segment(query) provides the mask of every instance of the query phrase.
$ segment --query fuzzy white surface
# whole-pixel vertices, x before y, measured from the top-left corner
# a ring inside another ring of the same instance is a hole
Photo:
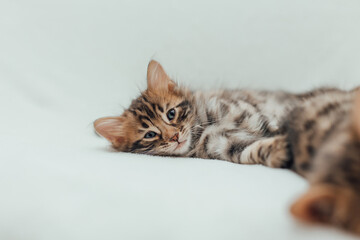
[[[288,207],[308,186],[303,179],[288,171],[257,166],[236,165],[220,161],[156,157],[112,152],[105,141],[93,134],[92,121],[102,116],[119,114],[139,92],[138,87],[144,90],[147,63],[152,58],[159,60],[172,77],[194,87],[246,87],[295,90],[299,91],[322,85],[333,85],[347,88],[360,83],[360,2],[356,0],[256,0],[252,1],[160,0],[147,1],[115,0],[94,1],[76,0],[1,0],[0,5],[0,183],[0,239],[9,240],[56,239],[120,239],[124,240],[151,239],[161,240],[210,239],[354,239],[352,235],[327,227],[305,225],[294,220],[288,212]]]

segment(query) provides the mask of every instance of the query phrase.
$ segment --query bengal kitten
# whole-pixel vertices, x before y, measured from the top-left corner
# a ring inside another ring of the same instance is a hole
[[[114,147],[120,151],[158,155],[192,157],[220,159],[238,163],[258,163],[273,167],[284,167],[287,163],[287,154],[278,134],[281,123],[288,114],[298,100],[293,95],[282,92],[275,92],[239,90],[193,91],[179,86],[169,78],[159,63],[152,61],[148,65],[147,80],[148,88],[136,99],[132,102],[130,106],[121,116],[101,118],[94,122],[96,131],[111,142]]]
[[[120,151],[158,155],[219,159],[242,164],[259,164],[279,168],[289,168],[309,179],[311,186],[309,193],[295,203],[291,209],[294,215],[304,220],[331,223],[360,233],[360,218],[356,216],[360,211],[356,205],[360,191],[360,174],[360,150],[359,146],[360,124],[355,124],[354,118],[359,123],[360,115],[350,119],[355,93],[334,89],[320,89],[303,94],[294,94],[278,91],[232,90],[200,91],[192,91],[187,88],[179,86],[169,78],[160,64],[152,60],[148,65],[147,80],[147,88],[130,106],[121,116],[100,118],[94,122],[96,131],[111,142],[114,148]]]

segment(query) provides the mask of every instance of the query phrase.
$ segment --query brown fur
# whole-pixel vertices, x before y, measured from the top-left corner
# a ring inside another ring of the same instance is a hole
[[[121,151],[149,154],[219,159],[241,164],[261,164],[272,167],[289,168],[308,179],[310,183],[310,190],[292,206],[291,211],[294,216],[305,221],[331,224],[360,234],[360,208],[358,204],[360,197],[360,94],[356,95],[356,91],[344,91],[334,88],[323,88],[300,94],[272,91],[237,90],[193,91],[179,86],[169,78],[160,64],[152,60],[148,65],[147,80],[147,88],[130,106],[121,116],[100,118],[93,123],[96,131],[112,143],[113,147]]]
[[[161,65],[154,61],[149,62],[147,77],[148,88],[136,99],[132,102],[130,107],[119,117],[108,117],[97,119],[94,123],[96,131],[110,141],[115,148],[121,151],[154,154],[160,155],[165,154],[167,149],[175,149],[187,128],[183,127],[194,119],[190,117],[179,122],[177,121],[185,111],[191,111],[188,106],[182,106],[181,103],[192,101],[191,95],[184,89],[178,88],[174,82],[167,76]],[[175,117],[171,122],[166,117],[166,113],[173,108],[177,111]],[[150,139],[143,138],[148,131],[152,131],[157,134],[154,138]],[[176,140],[174,136],[178,136]]]
[[[294,156],[294,161],[293,170],[306,177],[310,182],[310,188],[306,194],[295,202],[291,208],[291,212],[298,218],[305,221],[331,224],[360,234],[360,137],[359,126],[360,122],[359,107],[359,94],[355,97],[355,92],[336,92],[325,96],[315,97],[305,102],[303,106],[293,111],[291,122],[288,128],[289,140]],[[311,108],[306,106],[311,104]],[[311,127],[307,126],[311,122]]]

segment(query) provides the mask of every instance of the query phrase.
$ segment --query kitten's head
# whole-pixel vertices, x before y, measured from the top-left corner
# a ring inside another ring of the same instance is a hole
[[[120,116],[99,118],[95,121],[94,125],[96,132],[104,137],[112,143],[113,147],[121,151],[130,152],[160,155],[185,155],[189,150],[191,142],[191,129],[195,121],[195,111],[193,103],[193,94],[188,90],[180,87],[168,77],[161,65],[158,62],[151,60],[148,66],[147,75],[147,88],[137,99],[133,100],[129,108]]]

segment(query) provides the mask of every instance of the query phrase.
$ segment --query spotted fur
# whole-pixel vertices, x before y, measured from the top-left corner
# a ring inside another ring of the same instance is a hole
[[[309,96],[291,112],[284,125],[288,143],[293,155],[293,163],[291,167],[294,171],[307,178],[310,183],[310,190],[292,206],[292,213],[299,218],[306,221],[328,223],[360,234],[360,209],[359,205],[360,195],[360,112],[359,96],[355,103],[356,91],[347,91],[334,90]]]
[[[262,164],[273,167],[286,167],[285,157],[288,153],[287,145],[281,150],[275,147],[278,137],[280,125],[296,103],[299,98],[288,93],[247,90],[191,91],[174,83],[167,75],[159,63],[151,61],[149,65],[147,74],[148,88],[137,98],[133,101],[128,109],[120,117],[107,117],[96,120],[94,124],[97,132],[109,140],[115,148],[121,151],[148,154],[219,159],[237,163],[252,164]],[[277,155],[269,151],[278,149],[281,160],[272,157],[273,161],[267,159],[267,157]],[[174,119],[168,119],[167,114],[172,109],[176,110]],[[146,138],[146,134],[153,131],[156,135],[152,138]],[[263,147],[261,143],[266,143],[267,147]],[[262,154],[256,154],[259,149]]]
[[[289,168],[308,179],[311,185],[309,192],[297,201],[290,210],[295,216],[306,221],[329,223],[356,232],[360,234],[360,209],[359,205],[360,195],[360,96],[354,105],[356,91],[344,91],[334,88],[323,88],[300,94],[294,94],[278,91],[234,90],[195,91],[179,86],[169,78],[159,63],[152,61],[148,65],[147,80],[148,86],[121,116],[100,118],[94,122],[96,131],[110,141],[115,148],[121,151],[147,154],[217,159],[244,164],[259,164],[279,168]]]

